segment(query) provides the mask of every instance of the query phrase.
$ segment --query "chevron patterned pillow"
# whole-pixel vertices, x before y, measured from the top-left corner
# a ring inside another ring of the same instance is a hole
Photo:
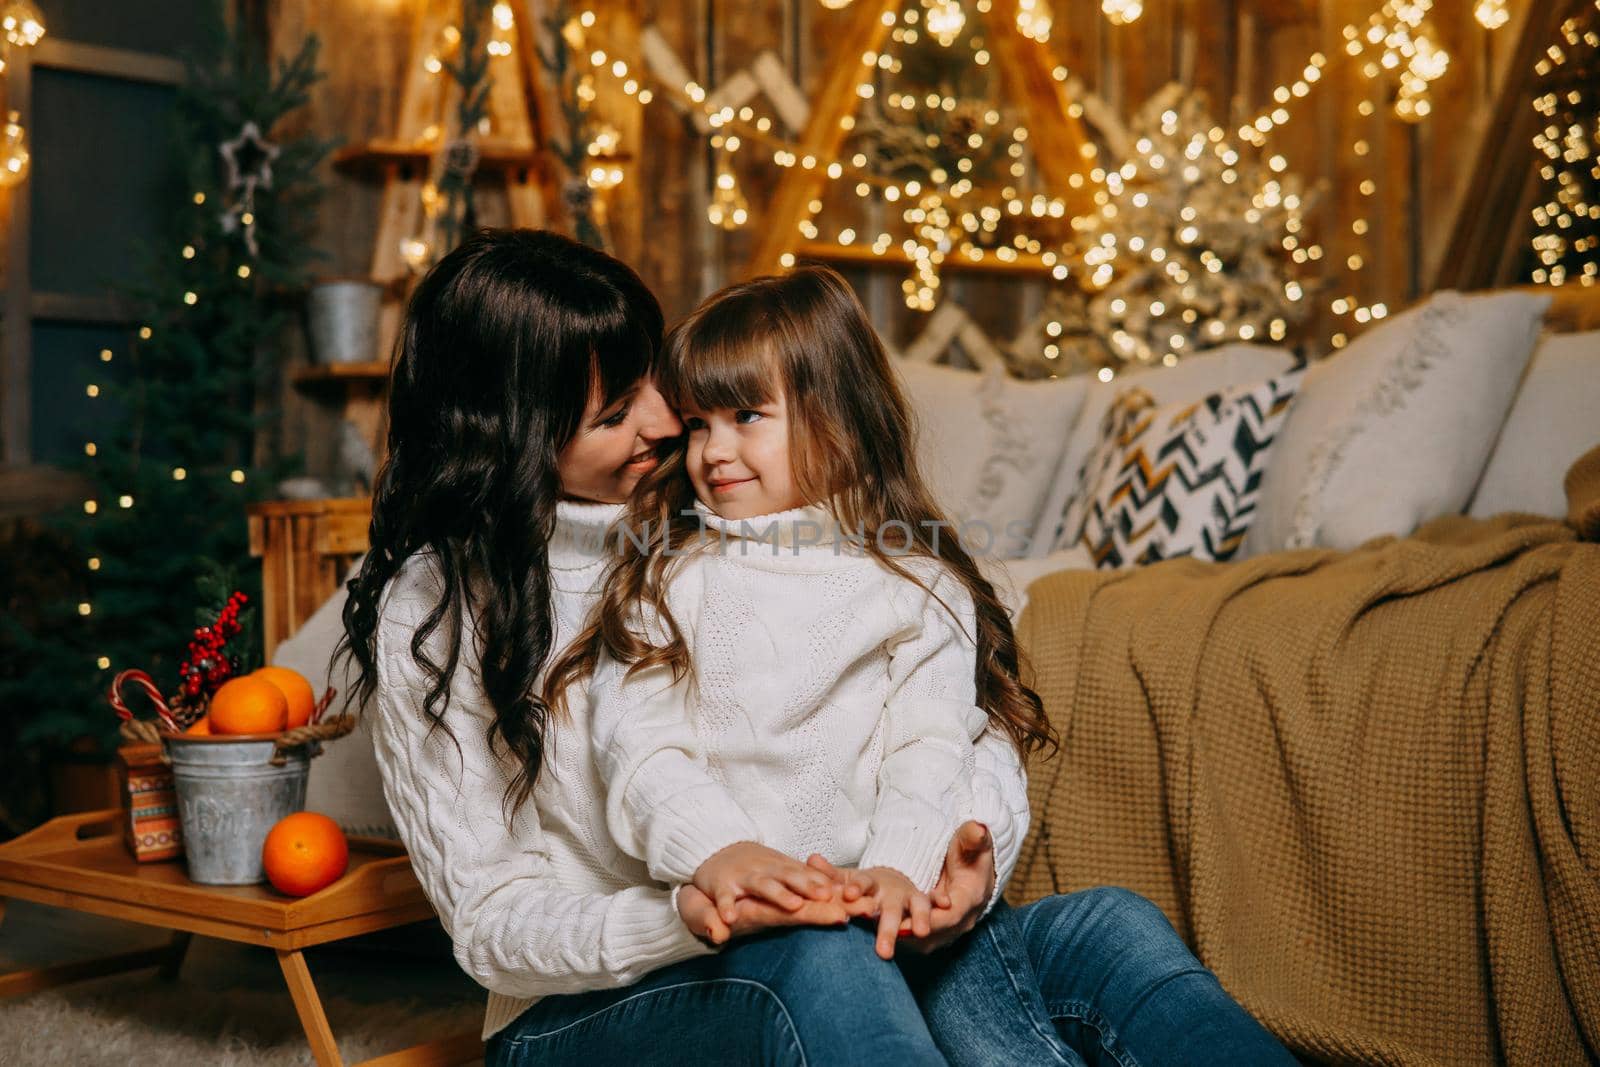
[[[1145,390],[1134,388],[1118,396],[1103,418],[1100,439],[1085,463],[1077,491],[1059,524],[1055,550],[1083,545],[1101,568],[1118,568],[1183,556],[1215,561],[1228,561],[1238,552],[1254,515],[1260,484],[1272,446],[1305,372],[1299,368],[1267,381],[1218,391],[1197,401],[1159,407]]]

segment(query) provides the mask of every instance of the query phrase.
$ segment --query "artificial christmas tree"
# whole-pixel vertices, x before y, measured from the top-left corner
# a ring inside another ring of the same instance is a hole
[[[95,746],[107,754],[117,741],[117,719],[106,709],[106,690],[117,671],[132,667],[147,670],[168,690],[177,690],[179,661],[201,617],[214,618],[221,603],[202,602],[217,589],[242,588],[253,597],[259,584],[249,565],[244,505],[262,497],[294,466],[291,460],[257,460],[254,437],[264,415],[260,402],[276,361],[275,343],[291,317],[290,297],[304,287],[319,184],[313,173],[332,145],[307,137],[273,138],[281,119],[304,104],[316,79],[317,42],[309,39],[296,57],[272,71],[254,55],[253,42],[219,33],[211,62],[192,65],[177,98],[177,160],[185,182],[171,219],[169,245],[145,251],[146,264],[127,294],[140,316],[125,372],[85,383],[104,414],[83,428],[84,445],[74,470],[89,488],[82,499],[51,521],[83,569],[81,587],[46,607],[27,627],[8,617],[0,621],[0,638],[8,665],[0,681],[0,699],[29,716],[16,735],[22,744]]]

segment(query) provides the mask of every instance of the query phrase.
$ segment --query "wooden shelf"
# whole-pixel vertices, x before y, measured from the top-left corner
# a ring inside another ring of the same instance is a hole
[[[355,516],[364,531],[366,521],[370,519],[371,500],[367,497],[336,497],[312,500],[274,500],[262,501],[246,506],[247,515],[266,519],[309,516],[321,517],[326,516],[344,517]],[[353,548],[326,548],[325,551],[365,551],[364,533],[361,544]],[[256,554],[256,546],[252,546],[252,554]]]
[[[334,152],[333,161],[336,166],[351,168],[370,166],[377,167],[389,163],[409,163],[425,165],[442,146],[437,142],[410,142],[393,139],[375,139],[363,143],[348,145]],[[479,169],[506,169],[538,166],[538,154],[533,145],[527,143],[481,142],[479,148]]]
[[[880,254],[867,245],[844,245],[822,242],[805,242],[798,246],[795,253],[797,260],[809,260],[851,266],[891,266],[898,269],[910,266],[915,262],[897,245]],[[1010,261],[1000,259],[991,251],[987,251],[981,260],[974,260],[963,254],[951,254],[941,265],[941,271],[987,272],[1014,275],[1050,275],[1055,264],[1046,264],[1039,254],[1019,253]]]
[[[334,165],[348,169],[379,168],[387,164],[413,164],[425,166],[442,146],[439,142],[412,142],[395,139],[374,139],[361,143],[344,146],[333,153]],[[485,141],[476,143],[479,151],[478,166],[479,171],[507,171],[522,168],[537,170],[545,165],[542,153],[531,143]],[[631,163],[631,153],[615,153],[591,158],[598,163]]]
[[[365,362],[310,365],[296,370],[291,377],[295,385],[307,386],[349,382],[386,382],[391,368],[387,361],[369,361]]]

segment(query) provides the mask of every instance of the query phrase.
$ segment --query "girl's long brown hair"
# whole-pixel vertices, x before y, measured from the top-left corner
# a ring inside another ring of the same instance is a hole
[[[939,560],[964,586],[976,607],[977,701],[1022,753],[1059,745],[1037,695],[1020,680],[1020,654],[1009,618],[989,582],[953,534],[954,527],[933,499],[915,465],[913,420],[887,355],[857,297],[842,277],[826,267],[808,267],[727,287],[709,298],[669,333],[657,371],[657,385],[670,404],[704,410],[759,407],[775,400],[779,388],[787,405],[794,480],[807,501],[825,502],[843,530],[865,533],[852,541],[890,570],[923,585],[896,557],[919,556]],[[673,567],[701,536],[682,443],[641,481],[625,511],[615,559],[590,623],[547,674],[543,697],[551,708],[563,708],[567,688],[590,677],[603,651],[635,670],[666,664],[680,680],[692,668],[688,649],[665,601]],[[662,624],[658,641],[635,630],[644,605]]]

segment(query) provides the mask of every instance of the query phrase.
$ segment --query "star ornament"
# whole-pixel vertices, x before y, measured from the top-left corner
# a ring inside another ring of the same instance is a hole
[[[247,249],[252,257],[259,254],[254,225],[255,193],[258,187],[268,189],[272,186],[271,162],[279,155],[279,146],[263,138],[257,125],[251,120],[243,124],[237,137],[218,146],[227,170],[227,185],[230,192],[237,192],[237,199],[221,217],[223,231],[230,234],[242,228]]]
[[[219,149],[225,163],[229,190],[244,189],[246,198],[258,187],[272,188],[271,164],[280,152],[279,146],[263,138],[257,124],[247,120],[234,140],[223,142]]]

